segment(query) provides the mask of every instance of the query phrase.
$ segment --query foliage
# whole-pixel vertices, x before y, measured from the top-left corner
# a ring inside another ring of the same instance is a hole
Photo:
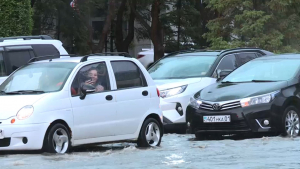
[[[0,3],[0,16],[1,20],[0,29],[0,37],[17,36],[19,36],[30,35],[32,30],[32,23],[33,25],[32,18],[31,1],[29,0],[1,0]]]
[[[226,0],[222,1],[214,0],[207,1],[209,8],[216,10],[221,14],[220,17],[210,21],[207,25],[210,31],[204,35],[211,43],[211,48],[216,49],[220,49],[236,47],[258,47],[278,53],[283,52],[292,52],[296,50],[300,50],[298,43],[300,39],[300,29],[299,1],[269,0]]]

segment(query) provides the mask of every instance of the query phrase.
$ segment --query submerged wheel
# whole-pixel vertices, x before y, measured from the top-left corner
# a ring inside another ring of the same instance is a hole
[[[61,153],[59,154],[67,153],[69,150],[71,144],[70,143],[70,134],[66,126],[63,125],[58,123],[51,127],[48,133],[45,137],[44,148],[45,151],[51,153]]]
[[[162,132],[160,124],[156,119],[152,118],[148,118],[144,123],[141,129],[137,144],[138,144],[139,147],[152,147],[159,146],[161,142]]]
[[[296,107],[292,106],[286,107],[283,120],[284,132],[283,134],[284,136],[295,137],[299,135],[300,128],[299,117],[299,111]]]

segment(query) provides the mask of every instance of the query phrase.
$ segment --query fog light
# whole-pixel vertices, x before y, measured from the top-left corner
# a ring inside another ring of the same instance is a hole
[[[23,137],[22,142],[25,144],[27,144],[28,140],[26,137]]]
[[[178,107],[178,111],[182,111],[183,110],[182,107]]]
[[[264,125],[268,126],[269,124],[269,120],[264,120]]]

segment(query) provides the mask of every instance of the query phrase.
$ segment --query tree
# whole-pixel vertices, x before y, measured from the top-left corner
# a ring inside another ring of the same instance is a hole
[[[100,38],[97,49],[97,51],[102,52],[104,48],[104,45],[106,41],[107,35],[110,33],[111,29],[112,22],[114,21],[116,15],[117,3],[116,4],[115,0],[109,0],[108,10],[108,14],[107,14],[105,22]]]
[[[31,1],[29,0],[21,0],[23,1],[15,0],[1,0],[0,3],[0,16],[1,20],[0,29],[0,36],[2,37],[15,36],[30,35],[32,30],[32,23],[33,25],[32,18]]]
[[[147,13],[147,6],[148,8],[150,2],[145,0],[143,1],[139,1],[139,7],[141,7],[142,11],[138,11],[138,9],[134,10],[135,8],[133,4],[133,1],[131,0],[130,5],[136,17],[136,18],[143,27],[147,32],[147,33],[150,37],[154,46],[154,59],[155,61],[159,59],[164,56],[164,37],[163,28],[160,15],[161,14],[161,10],[165,5],[165,1],[163,0],[152,0],[150,5],[151,7],[150,13],[151,19],[151,26],[149,23],[149,19],[145,13]]]
[[[135,20],[135,15],[134,11],[136,10],[136,0],[133,0],[132,3],[133,4],[132,6],[133,10],[128,4],[128,0],[122,0],[121,4],[118,10],[117,14],[115,34],[115,44],[118,52],[128,52],[128,49],[130,44],[134,38],[135,26],[134,28]],[[128,19],[128,28],[127,35],[124,39],[124,33],[123,29],[124,29],[123,25],[126,11],[129,13],[127,17]]]
[[[300,39],[300,29],[299,1],[267,0],[225,0],[227,2],[215,0],[208,0],[208,7],[219,12],[220,16],[216,19],[209,21],[207,25],[210,31],[205,36],[211,43],[211,47],[215,49],[221,49],[235,47],[257,47],[276,52],[289,52],[300,49],[297,43]]]

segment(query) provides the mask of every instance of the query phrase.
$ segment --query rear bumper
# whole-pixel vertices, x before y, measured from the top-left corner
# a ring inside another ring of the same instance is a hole
[[[42,148],[45,134],[47,129],[49,125],[48,123],[44,123],[40,124],[36,124],[16,125],[12,124],[6,125],[0,125],[0,128],[3,132],[4,139],[0,139],[0,151],[3,150],[38,150]]]

